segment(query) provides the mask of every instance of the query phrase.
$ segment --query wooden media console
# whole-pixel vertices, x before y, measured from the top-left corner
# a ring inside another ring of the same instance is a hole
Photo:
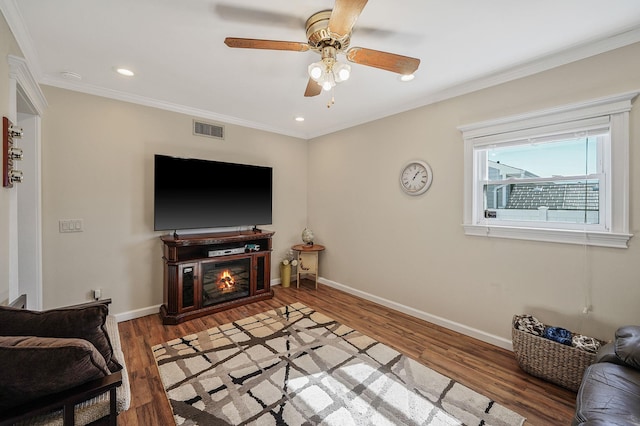
[[[265,232],[258,230],[177,236],[171,235],[162,236],[164,271],[164,297],[160,312],[164,324],[173,324],[256,301],[272,298],[273,292],[270,287],[270,262],[273,232]]]

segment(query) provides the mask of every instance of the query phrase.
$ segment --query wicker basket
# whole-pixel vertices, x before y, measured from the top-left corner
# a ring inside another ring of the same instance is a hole
[[[570,346],[561,344],[549,339],[519,330],[512,326],[512,337],[513,349],[520,368],[531,375],[539,377],[574,391],[578,391],[585,369],[594,362],[596,354],[592,353]]]

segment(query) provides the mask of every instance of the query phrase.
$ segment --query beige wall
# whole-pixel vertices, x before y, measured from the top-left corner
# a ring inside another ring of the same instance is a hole
[[[510,340],[510,320],[515,313],[532,313],[545,322],[609,340],[618,326],[629,323],[640,324],[640,235],[632,238],[628,249],[614,249],[465,236],[461,225],[463,217],[463,141],[457,126],[591,99],[640,89],[640,43],[553,70],[315,139],[309,142],[309,223],[319,242],[328,246],[321,259],[321,274],[328,280],[447,320],[488,335]],[[640,100],[631,112],[630,180],[630,231],[638,235],[640,219]],[[434,177],[432,188],[419,198],[404,195],[399,188],[399,172],[404,163],[413,159],[424,159],[432,166]],[[586,303],[593,305],[593,312],[587,316],[580,314]]]
[[[103,296],[114,298],[113,312],[122,313],[162,303],[162,269],[159,233],[153,232],[152,189],[152,157],[158,153],[274,166],[274,245],[273,277],[278,277],[277,262],[307,224],[315,232],[317,241],[328,248],[321,256],[321,275],[328,280],[500,338],[509,339],[509,325],[512,314],[530,312],[547,322],[608,339],[619,324],[640,323],[637,304],[640,299],[640,249],[635,236],[626,250],[464,236],[462,227],[463,145],[459,125],[640,89],[640,45],[635,45],[520,80],[397,115],[309,141],[228,125],[226,142],[191,136],[191,117],[150,108],[44,86],[43,91],[50,105],[43,115],[43,279],[45,308],[87,300],[93,288],[103,288]],[[431,190],[417,199],[403,194],[398,187],[399,170],[408,159],[423,158],[432,165],[435,176]],[[640,105],[631,112],[631,232],[637,233],[640,222],[640,149]],[[66,234],[57,233],[59,219],[84,219],[85,232]],[[18,49],[4,21],[0,21],[0,54],[12,53]],[[8,245],[0,238],[0,295],[7,286]],[[0,235],[6,234],[9,210],[7,190],[0,189]],[[7,85],[0,84],[0,112],[6,113],[8,101]],[[586,303],[594,306],[589,316],[579,314]],[[0,75],[7,75],[6,61],[0,61]]]
[[[9,236],[18,231],[10,230],[11,222],[11,215],[15,215],[17,207],[17,199],[15,189],[11,189],[0,187],[0,305],[8,302],[11,264],[10,245],[11,244]],[[10,106],[9,91],[9,84],[8,80],[9,70],[7,55],[12,55],[21,56],[20,50],[12,33],[9,28],[3,15],[0,13],[0,117],[12,117],[16,111],[9,111]]]
[[[43,116],[42,166],[43,176],[43,280],[45,308],[88,300],[92,289],[102,288],[104,297],[113,298],[113,313],[128,312],[162,303],[162,270],[160,232],[153,232],[153,154],[163,154],[271,166],[274,170],[273,225],[266,228],[275,231],[272,267],[272,278],[279,277],[277,262],[291,245],[299,242],[300,234],[306,224],[307,174],[307,143],[298,139],[226,124],[226,140],[222,141],[191,135],[192,117],[184,115],[45,86],[43,90],[49,105]],[[84,219],[84,233],[58,233],[58,221],[62,219]]]

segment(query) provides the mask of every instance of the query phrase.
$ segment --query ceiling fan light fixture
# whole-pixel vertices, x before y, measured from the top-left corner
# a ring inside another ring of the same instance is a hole
[[[415,77],[415,75],[413,74],[403,74],[405,75],[400,75],[399,79],[403,82],[407,82],[412,81]]]
[[[394,73],[403,81],[408,81],[413,78],[411,74],[417,70],[420,64],[420,59],[361,47],[353,47],[349,48],[354,25],[365,7],[367,0],[335,0],[333,9],[323,10],[312,15],[305,24],[307,42],[299,42],[248,38],[226,37],[223,42],[230,48],[259,49],[302,52],[311,51],[320,54],[321,61],[309,64],[307,70],[309,76],[304,94],[305,98],[318,96],[323,90],[332,90],[336,85],[349,79],[351,69],[349,65],[338,62],[338,55],[345,55],[348,62],[376,68]],[[332,99],[328,107],[334,103]]]
[[[328,91],[335,87],[337,83],[343,82],[349,78],[351,69],[350,65],[332,60],[328,60],[325,58],[321,61],[312,63],[308,67],[308,71],[309,77],[322,87],[323,90]]]

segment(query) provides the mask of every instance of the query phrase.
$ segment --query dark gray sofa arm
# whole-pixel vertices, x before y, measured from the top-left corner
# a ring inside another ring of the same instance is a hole
[[[613,342],[610,342],[600,347],[596,355],[594,363],[605,362],[613,363],[621,365],[626,365],[623,361],[618,358],[615,352],[615,346]]]
[[[635,368],[640,370],[640,326],[626,326],[618,329],[615,335],[615,340],[602,346],[598,351],[594,363],[607,362],[617,364],[623,366]]]
[[[615,353],[619,359],[627,365],[640,370],[640,326],[625,326],[620,328],[616,331],[614,345]]]

